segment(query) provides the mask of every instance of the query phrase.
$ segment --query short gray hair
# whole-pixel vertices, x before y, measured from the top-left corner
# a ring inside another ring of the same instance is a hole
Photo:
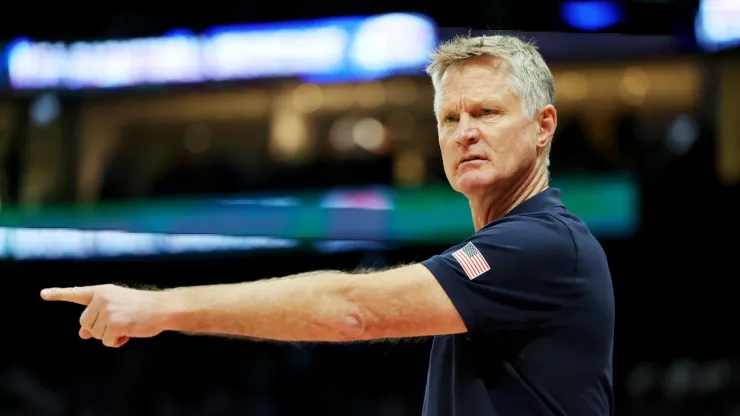
[[[554,104],[555,98],[555,89],[552,73],[534,44],[520,39],[514,36],[499,35],[474,37],[457,37],[440,45],[436,51],[431,55],[432,61],[426,68],[427,73],[431,76],[435,92],[434,109],[438,111],[437,93],[441,80],[447,70],[472,58],[483,56],[488,56],[501,58],[508,64],[510,72],[509,84],[512,92],[518,96],[522,104],[523,112],[532,120],[537,112],[549,104]]]

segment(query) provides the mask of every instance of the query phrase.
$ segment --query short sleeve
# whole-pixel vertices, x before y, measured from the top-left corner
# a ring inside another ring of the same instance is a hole
[[[483,229],[467,240],[441,254],[422,262],[437,279],[459,312],[471,337],[487,335],[494,331],[504,329],[528,329],[542,326],[571,301],[575,292],[574,281],[577,253],[574,240],[567,226],[554,216],[544,214],[505,218]]]

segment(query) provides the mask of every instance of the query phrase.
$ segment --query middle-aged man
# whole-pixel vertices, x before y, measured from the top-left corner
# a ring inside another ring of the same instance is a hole
[[[322,271],[243,284],[186,287],[160,291],[140,290],[110,285],[42,290],[42,299],[73,302],[87,306],[80,319],[80,337],[100,339],[108,347],[120,347],[132,337],[151,337],[168,330],[194,333],[239,335],[270,340],[344,342],[434,335],[423,412],[425,416],[528,415],[609,415],[613,413],[612,370],[614,303],[610,273],[604,252],[585,224],[562,205],[559,189],[549,188],[549,148],[557,124],[552,74],[535,47],[512,36],[491,36],[474,38],[458,38],[440,46],[428,68],[435,91],[434,108],[445,172],[452,187],[468,198],[476,234],[443,253],[417,264],[373,272],[353,273]]]

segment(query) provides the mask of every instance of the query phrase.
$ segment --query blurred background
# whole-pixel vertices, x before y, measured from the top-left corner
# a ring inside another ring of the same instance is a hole
[[[160,9],[128,2],[107,4],[88,16],[67,4],[21,4],[0,14],[0,270],[4,327],[0,363],[0,415],[366,415],[399,416],[420,414],[431,341],[371,344],[294,346],[172,334],[131,342],[119,351],[77,338],[79,306],[41,303],[37,293],[42,287],[116,282],[164,287],[246,281],[319,269],[377,268],[423,260],[468,237],[473,231],[466,200],[449,189],[442,170],[432,107],[432,87],[422,70],[436,44],[457,34],[506,31],[535,40],[554,73],[560,122],[552,150],[552,184],[562,190],[565,204],[587,222],[609,255],[617,301],[615,360],[617,415],[740,415],[740,363],[736,303],[740,178],[740,1],[734,0],[553,1],[538,3],[502,0],[462,6],[417,2],[400,5],[389,2],[350,4],[220,2]]]

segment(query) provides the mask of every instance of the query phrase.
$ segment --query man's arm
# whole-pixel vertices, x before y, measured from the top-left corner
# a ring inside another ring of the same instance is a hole
[[[325,341],[336,342],[463,333],[466,329],[455,307],[430,271],[422,265],[412,265],[379,272],[360,274],[347,274],[339,272],[322,272],[241,284],[180,288],[164,292],[168,304],[177,305],[166,321],[168,330],[185,332],[238,335],[256,338],[286,341]]]
[[[457,310],[434,276],[425,266],[418,264],[379,272],[356,274],[336,272],[319,272],[239,284],[179,288],[159,292],[135,290],[111,285],[77,288],[56,288],[43,290],[41,295],[44,300],[74,302],[87,307],[80,320],[82,338],[94,337],[113,347],[122,345],[131,337],[150,337],[166,330],[194,333],[233,335],[284,341],[319,341],[338,342],[462,333],[467,331]]]

